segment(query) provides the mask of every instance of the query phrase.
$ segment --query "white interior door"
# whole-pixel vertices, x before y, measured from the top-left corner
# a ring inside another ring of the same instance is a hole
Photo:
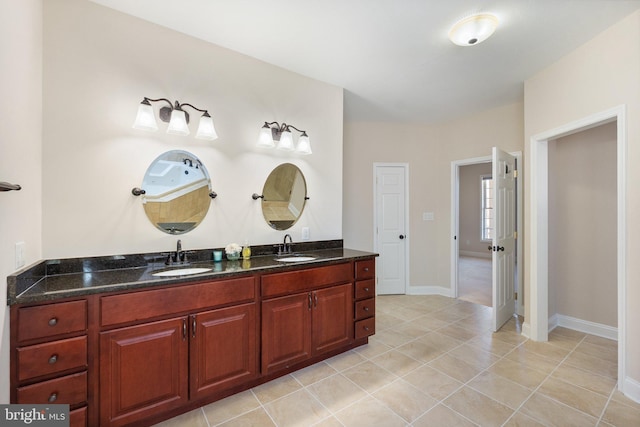
[[[516,161],[515,157],[493,146],[492,157],[492,173],[494,184],[494,221],[492,245],[493,289],[493,330],[496,331],[511,318],[515,311],[516,233]]]
[[[376,250],[379,254],[377,269],[378,282],[377,287],[377,294],[406,294],[406,253],[407,249],[406,216],[406,196],[405,192],[406,172],[406,166],[398,166],[376,165],[375,170],[376,218],[375,224]]]

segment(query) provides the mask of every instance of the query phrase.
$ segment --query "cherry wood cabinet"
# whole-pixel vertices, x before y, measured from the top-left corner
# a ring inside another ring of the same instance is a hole
[[[313,357],[352,344],[354,335],[353,324],[353,272],[351,264],[342,264],[335,266],[262,276],[262,296],[285,294],[292,290],[309,289],[305,292],[263,300],[262,305],[262,373],[268,374],[291,367]]]
[[[99,293],[47,302],[11,306],[11,403],[66,403],[70,405],[71,426],[148,426],[196,408],[366,343],[375,330],[375,264],[373,256],[355,260],[269,272],[244,273],[212,279],[125,291]]]
[[[104,331],[100,335],[100,415],[101,425],[120,426],[129,425],[183,406],[192,400],[202,399],[212,394],[258,377],[256,334],[257,336],[255,278],[249,277],[183,286],[180,290],[175,288],[138,292],[131,295],[126,303],[138,302],[138,310],[127,312],[117,311],[114,306],[121,301],[122,295],[104,297],[102,303],[102,324],[108,326],[130,321],[138,322],[147,317],[152,318],[164,313],[252,300],[253,302],[188,314],[174,318]],[[194,296],[190,305],[185,294]],[[230,297],[224,290],[231,290]],[[175,299],[179,291],[180,300]]]
[[[311,324],[310,293],[301,293],[295,295],[263,301],[262,306],[262,373],[268,373],[292,366],[311,357],[312,348],[311,339]]]
[[[355,293],[354,298],[355,302],[354,311],[354,319],[355,339],[359,339],[367,337],[375,333],[375,262],[374,258],[355,262]]]
[[[259,373],[258,366],[258,324],[256,316],[256,305],[252,303],[201,313],[191,316],[190,367],[190,399],[197,399],[241,384],[257,377]]]
[[[86,425],[86,419],[77,415],[85,412],[88,402],[88,376],[87,372],[89,364],[87,308],[87,301],[77,300],[11,308],[11,330],[10,334],[11,348],[11,403],[24,404],[69,404],[74,416],[74,425]]]
[[[100,334],[100,425],[122,426],[180,406],[188,401],[188,354],[187,317],[184,317],[118,329]]]

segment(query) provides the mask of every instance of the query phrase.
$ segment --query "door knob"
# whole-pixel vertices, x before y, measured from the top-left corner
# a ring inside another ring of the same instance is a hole
[[[399,235],[399,239],[401,239],[401,240],[405,238],[405,235]]]

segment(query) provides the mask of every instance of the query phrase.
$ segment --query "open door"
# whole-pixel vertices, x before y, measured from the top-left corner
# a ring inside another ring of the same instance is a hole
[[[493,146],[492,157],[492,174],[494,182],[494,229],[492,243],[493,292],[493,330],[496,331],[513,316],[515,309],[516,238],[516,159],[517,158]]]

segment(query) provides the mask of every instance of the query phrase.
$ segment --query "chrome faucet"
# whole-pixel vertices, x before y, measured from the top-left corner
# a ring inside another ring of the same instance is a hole
[[[292,245],[293,243],[292,238],[290,234],[286,234],[284,237],[283,244],[283,253],[291,253],[292,251]],[[287,243],[287,238],[289,239],[289,243]]]

